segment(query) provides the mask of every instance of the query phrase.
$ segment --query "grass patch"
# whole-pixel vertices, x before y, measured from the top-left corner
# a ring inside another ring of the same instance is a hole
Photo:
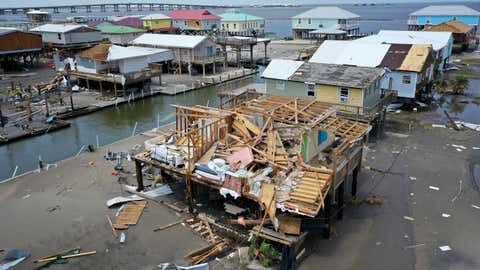
[[[459,62],[461,63],[459,64],[468,65],[480,66],[480,59],[478,58],[471,58],[469,59],[463,59]]]
[[[448,76],[454,77],[459,76],[463,76],[469,79],[480,79],[480,72],[478,71],[473,70],[469,69],[462,69],[464,70],[452,71],[448,72]]]

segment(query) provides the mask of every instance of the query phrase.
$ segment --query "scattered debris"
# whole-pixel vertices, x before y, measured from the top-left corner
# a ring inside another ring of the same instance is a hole
[[[113,224],[109,216],[107,214],[106,216],[107,220],[112,230],[113,234],[116,240],[118,237],[118,233],[113,225]]]
[[[439,246],[439,249],[444,252],[446,251],[450,251],[453,250],[449,247],[451,246],[446,245],[444,246]]]
[[[115,197],[107,201],[107,207],[111,207],[119,204],[123,204],[127,202],[144,200],[146,199],[139,196],[134,194],[135,195],[132,195],[127,197],[121,196]]]
[[[422,244],[418,244],[407,246],[405,246],[404,249],[412,249],[425,246],[425,243],[420,243]]]
[[[55,261],[61,259],[67,259],[79,257],[92,255],[96,254],[96,251],[91,251],[87,252],[79,253],[69,255],[55,256],[38,260],[37,262],[46,262]]]
[[[409,176],[409,179],[413,181],[417,180],[417,178],[412,176]]]
[[[413,217],[405,216],[403,217],[405,220],[414,221],[414,218]]]
[[[134,202],[130,202],[126,204],[123,210],[118,217],[112,227],[116,229],[123,229],[128,228],[129,225],[136,225],[143,211],[147,204],[147,201],[138,201]]]
[[[157,266],[162,270],[209,270],[209,264],[207,263],[199,264],[191,266],[184,267],[175,265],[176,264],[170,263],[163,263]]]
[[[429,189],[438,191],[439,189],[440,191],[440,188],[435,186],[429,186]]]
[[[181,219],[177,221],[163,226],[158,227],[153,229],[154,232],[161,230],[162,230],[175,226],[184,222],[184,219]]]
[[[480,211],[480,206],[479,206],[472,204],[471,206],[476,209],[479,209]]]
[[[366,198],[363,202],[371,205],[382,205],[384,203],[384,199],[383,198],[375,197],[377,196],[374,196]]]
[[[14,249],[9,251],[8,251],[4,258],[0,263],[0,270],[6,270],[11,268],[20,263],[26,259],[30,256],[30,252],[23,250],[18,249]]]
[[[450,214],[442,213],[442,217],[449,218],[451,215]]]
[[[193,264],[199,264],[209,260],[218,255],[227,249],[227,245],[223,240],[219,240],[221,241],[218,241],[190,252],[183,257],[188,258],[189,258]]]
[[[456,124],[467,128],[475,131],[480,131],[480,124],[466,123],[468,122],[455,121]]]
[[[459,180],[459,186],[458,193],[453,197],[455,198],[452,198],[451,202],[455,202],[459,196],[460,196],[462,192],[463,180]]]
[[[22,195],[22,199],[26,199],[30,197],[31,195],[32,194],[27,194],[23,196]]]
[[[126,235],[125,232],[121,232],[120,235],[120,242],[121,244],[125,243],[126,239]]]
[[[432,128],[446,128],[446,125],[442,124],[432,124]]]
[[[445,114],[449,122],[452,127],[453,128],[458,131],[460,130],[460,129],[455,122],[451,117],[447,111],[445,110],[444,109],[444,114]]]
[[[158,197],[168,195],[173,193],[172,189],[170,188],[168,184],[165,184],[158,187],[152,188],[152,189],[140,192],[140,193],[149,198],[154,199]],[[136,186],[124,185],[125,190],[132,193],[136,194],[137,187]]]
[[[59,205],[54,205],[56,206],[51,206],[46,209],[47,212],[53,212],[57,210],[60,210],[61,208],[61,206]]]
[[[232,224],[237,224],[245,227],[247,226],[251,226],[260,225],[262,221],[261,219],[253,220],[244,219],[244,217],[240,217],[237,219],[227,219],[227,223]]]
[[[228,203],[224,203],[224,207],[225,211],[226,212],[233,215],[238,215],[246,211],[246,209],[244,208],[239,207]]]

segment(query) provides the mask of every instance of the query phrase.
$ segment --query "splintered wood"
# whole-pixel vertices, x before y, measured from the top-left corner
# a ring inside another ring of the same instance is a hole
[[[306,172],[305,174],[289,194],[290,199],[285,203],[285,207],[291,210],[305,213],[312,216],[316,216],[320,209],[324,208],[324,199],[330,187],[332,178],[331,174],[315,172]]]
[[[195,217],[186,220],[185,223],[196,233],[207,240],[207,242],[212,243],[221,240],[222,238],[214,233],[209,224],[207,220]]]
[[[112,226],[116,229],[124,229],[128,228],[129,225],[136,225],[145,207],[146,207],[147,201],[138,201],[134,202],[130,202],[126,204],[125,204],[124,208],[118,217],[114,225]]]

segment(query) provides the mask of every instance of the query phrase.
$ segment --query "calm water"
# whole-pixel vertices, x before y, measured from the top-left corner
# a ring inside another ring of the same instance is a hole
[[[356,6],[351,4],[337,5],[343,8],[360,15],[360,31],[363,33],[376,33],[379,29],[394,30],[407,30],[407,20],[410,13],[431,4],[426,2],[420,3],[415,3],[378,4],[374,6]],[[254,8],[242,8],[240,11],[266,18],[266,32],[275,33],[276,37],[281,38],[291,36],[291,23],[290,18],[300,13],[312,8],[312,6],[306,6],[302,7]],[[79,15],[99,17],[105,17],[113,15],[128,15],[125,11],[114,13],[115,12],[103,13],[98,12],[90,13],[85,13],[79,12],[75,14],[67,13],[53,14],[53,20],[64,20],[67,16]],[[6,15],[0,16],[0,20],[12,21],[26,20],[25,15]],[[473,2],[455,2],[453,3],[443,2],[440,4],[463,4],[480,11],[480,1]],[[142,11],[137,11],[133,10],[130,14],[149,14],[153,12],[146,10]],[[212,9],[211,12],[219,14],[225,11],[224,9]],[[42,3],[29,0],[24,2],[31,2],[37,4]],[[0,3],[0,6],[10,6],[4,3]],[[161,12],[166,13],[169,11],[153,11],[157,13]],[[83,0],[78,1],[84,3],[89,1]],[[302,1],[305,3],[311,3],[311,1]],[[142,2],[140,1],[129,1],[132,2]],[[89,3],[96,2],[91,0]],[[296,3],[299,1],[290,1]]]
[[[160,125],[166,124],[175,121],[174,110],[169,104],[183,104],[190,105],[199,104],[206,105],[208,100],[211,106],[218,105],[217,92],[215,88],[211,87],[174,96],[158,96],[148,99],[138,101],[129,105],[125,104],[110,108],[88,115],[68,120],[72,124],[70,128],[12,143],[0,147],[0,179],[10,178],[16,166],[19,166],[18,173],[36,169],[39,154],[45,163],[52,163],[73,156],[81,149],[82,145],[96,144],[96,135],[99,136],[100,146],[131,136],[134,126],[137,121],[137,133],[152,129],[157,126],[157,115],[160,120]]]

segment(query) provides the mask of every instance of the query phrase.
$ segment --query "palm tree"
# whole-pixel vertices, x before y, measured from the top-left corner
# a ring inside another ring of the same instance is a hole
[[[467,88],[469,84],[469,80],[464,76],[460,76],[462,75],[455,77],[455,79],[449,83],[452,88],[453,92],[453,94],[458,95],[463,94],[465,89],[466,88]]]

